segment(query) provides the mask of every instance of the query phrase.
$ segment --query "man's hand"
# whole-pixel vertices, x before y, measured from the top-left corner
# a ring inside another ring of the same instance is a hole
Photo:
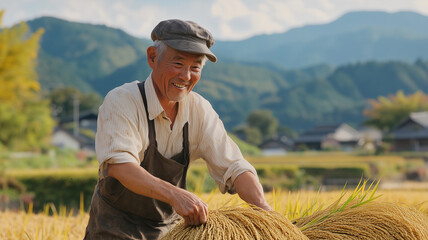
[[[204,202],[198,197],[194,194],[187,191],[183,189],[178,188],[175,196],[172,200],[171,204],[175,211],[184,218],[186,226],[193,225],[198,225],[203,224],[207,222],[208,212],[208,205]]]

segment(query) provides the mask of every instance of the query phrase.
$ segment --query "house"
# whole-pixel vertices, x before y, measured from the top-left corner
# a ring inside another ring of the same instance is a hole
[[[55,128],[52,137],[52,144],[60,148],[64,148],[79,151],[84,151],[92,155],[95,151],[95,142],[94,138],[97,127],[97,119],[98,115],[91,112],[79,114],[79,121],[78,128],[70,128],[70,124],[73,123],[74,119],[73,117],[64,118],[59,121],[59,125]],[[76,129],[76,132],[72,131]]]
[[[280,155],[285,155],[288,151],[292,150],[293,144],[291,140],[285,136],[276,136],[274,137],[266,140],[258,146],[262,150],[262,154],[265,156]]]
[[[78,139],[73,134],[66,130],[60,127],[56,127],[58,128],[55,128],[51,139],[51,143],[55,146],[59,148],[69,149],[76,150],[80,150],[80,143]]]
[[[390,135],[393,140],[393,149],[397,151],[428,151],[428,112],[415,112],[410,114],[407,118],[390,131]]]
[[[355,129],[347,124],[343,123],[342,124],[324,125],[319,125],[302,133],[294,142],[295,149],[304,149],[302,148],[313,150],[338,149],[346,151],[350,151],[356,148],[359,140],[360,140],[360,133]]]
[[[95,140],[82,134],[75,136],[72,131],[65,129],[61,127],[56,127],[54,130],[51,140],[51,143],[55,146],[65,149],[69,149],[77,151],[82,150],[88,153],[89,154],[91,154],[95,152]]]

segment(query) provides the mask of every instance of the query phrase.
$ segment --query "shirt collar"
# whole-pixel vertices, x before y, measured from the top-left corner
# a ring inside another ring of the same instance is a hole
[[[152,74],[150,74],[144,83],[146,96],[147,97],[148,107],[149,119],[152,120],[156,118],[165,114],[164,110],[162,106],[159,101],[158,97],[155,91],[153,82],[152,78]],[[183,127],[185,123],[189,121],[189,99],[188,101],[189,96],[186,96],[183,100],[179,102],[178,112],[176,117],[175,124],[178,127]]]

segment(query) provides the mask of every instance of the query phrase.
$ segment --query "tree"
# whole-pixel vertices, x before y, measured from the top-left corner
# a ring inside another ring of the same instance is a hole
[[[9,149],[16,149],[25,150],[38,148],[46,144],[49,136],[52,131],[54,123],[50,115],[49,102],[43,99],[40,93],[40,86],[37,80],[37,75],[35,69],[40,37],[43,33],[42,28],[32,34],[28,34],[28,27],[24,22],[11,28],[3,27],[0,32],[0,130],[0,144]],[[4,10],[0,12],[0,26],[4,11]]]
[[[77,88],[71,87],[64,87],[62,88],[58,88],[51,91],[48,96],[51,102],[52,108],[54,113],[58,118],[67,117],[73,116],[73,107],[74,109],[73,102],[75,97],[77,97],[79,101],[79,112],[98,112],[98,109],[102,102],[101,96],[94,92],[86,93],[81,93]]]
[[[80,102],[80,108],[82,112],[84,111],[88,111],[98,113],[98,109],[100,105],[101,105],[103,100],[101,96],[98,94],[94,92],[88,92],[90,93],[85,93],[81,95],[79,102]]]
[[[250,113],[247,119],[248,126],[250,127],[259,129],[263,139],[264,140],[268,138],[273,136],[276,132],[278,127],[278,120],[275,118],[270,110],[254,110],[254,111]]]
[[[384,131],[388,131],[405,119],[412,112],[424,111],[428,111],[428,96],[422,92],[418,91],[413,94],[409,95],[404,95],[403,91],[398,91],[396,95],[391,95],[388,97],[379,96],[377,100],[372,99],[368,100],[371,108],[364,110],[364,114],[368,119],[364,123],[368,125],[374,126]]]
[[[246,142],[254,145],[257,146],[263,141],[262,136],[260,130],[257,128],[245,126],[242,126],[235,128],[233,131],[234,134],[242,137],[245,142],[246,140]]]
[[[279,136],[280,135],[282,136],[284,135],[289,138],[293,139],[298,137],[298,133],[295,131],[294,130],[282,125],[279,125],[278,128],[277,132]]]

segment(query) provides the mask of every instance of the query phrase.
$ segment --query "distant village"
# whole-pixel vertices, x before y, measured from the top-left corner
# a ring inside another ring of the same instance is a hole
[[[264,141],[258,146],[261,150],[263,155],[267,156],[274,155],[284,155],[291,151],[343,151],[350,152],[358,150],[375,153],[384,150],[386,142],[388,145],[388,151],[428,151],[428,112],[414,112],[389,132],[382,132],[376,128],[366,127],[356,129],[345,123],[326,125],[317,125],[304,131],[295,139],[291,139],[285,135],[278,135]],[[82,113],[77,116],[61,119],[52,136],[52,144],[60,148],[65,148],[84,152],[88,155],[93,155],[95,151],[95,134],[97,126],[97,114],[93,113]],[[94,133],[92,134],[82,134],[82,129]]]

